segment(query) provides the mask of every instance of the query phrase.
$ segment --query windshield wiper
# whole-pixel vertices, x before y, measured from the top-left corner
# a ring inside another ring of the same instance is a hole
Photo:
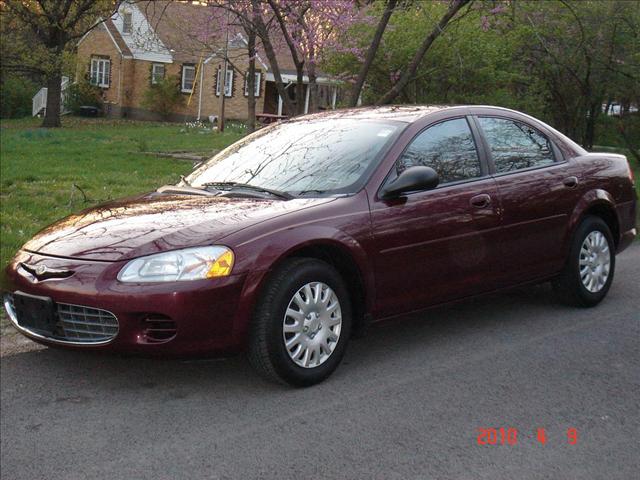
[[[176,194],[186,194],[206,196],[214,196],[215,194],[205,189],[198,188],[190,186],[169,185],[165,185],[157,189],[157,193]]]
[[[320,194],[324,194],[328,191],[327,190],[317,189],[306,189],[308,190],[303,190],[299,192],[298,193],[299,196],[303,196],[310,193]]]
[[[233,189],[244,189],[257,191],[264,192],[283,199],[289,200],[295,198],[289,193],[249,184],[233,182],[211,182],[203,184],[204,187],[212,187],[219,190],[225,191],[229,191]]]

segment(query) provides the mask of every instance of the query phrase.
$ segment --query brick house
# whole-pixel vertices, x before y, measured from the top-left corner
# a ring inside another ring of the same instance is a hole
[[[227,32],[209,32],[211,10],[207,7],[181,2],[149,1],[148,2],[122,3],[118,11],[84,36],[77,45],[77,79],[83,77],[102,89],[105,113],[110,116],[144,119],[157,119],[159,115],[144,108],[142,102],[146,90],[166,75],[178,78],[177,87],[184,96],[184,103],[172,115],[173,120],[182,121],[220,116],[221,96],[225,96],[225,118],[247,120],[247,102],[246,73],[248,69],[247,42],[243,35],[229,28],[226,53],[228,70],[223,74],[225,59],[224,41],[219,42]],[[259,55],[256,62],[256,114],[288,115],[276,90],[273,74],[263,56]],[[305,75],[305,99],[295,99],[296,73],[291,58],[283,53],[278,56],[278,63],[291,100],[305,102],[305,113],[308,108],[308,79]],[[339,82],[321,73],[318,78],[319,90],[319,105],[321,109],[335,108],[340,91]]]

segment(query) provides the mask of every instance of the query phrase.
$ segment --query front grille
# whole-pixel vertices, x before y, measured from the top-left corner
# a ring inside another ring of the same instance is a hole
[[[117,318],[110,312],[96,308],[60,303],[56,304],[56,324],[53,332],[45,332],[28,328],[21,325],[16,313],[13,294],[6,294],[4,300],[5,308],[12,321],[22,328],[37,336],[61,342],[92,344],[104,343],[110,341],[117,335],[119,327]]]
[[[64,340],[71,341],[91,343],[98,342],[104,342],[114,338],[118,331],[118,322],[116,317],[111,313],[104,310],[81,306],[57,303],[58,325],[62,331]]]

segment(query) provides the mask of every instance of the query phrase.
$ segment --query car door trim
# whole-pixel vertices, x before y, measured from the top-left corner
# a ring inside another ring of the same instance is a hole
[[[432,239],[420,242],[398,246],[380,250],[379,253],[381,254],[385,254],[408,249],[421,247],[428,245],[432,243],[449,241],[476,235],[480,234],[484,234],[502,229],[502,225],[498,225],[498,226],[485,229],[481,231],[472,231],[446,237]]]

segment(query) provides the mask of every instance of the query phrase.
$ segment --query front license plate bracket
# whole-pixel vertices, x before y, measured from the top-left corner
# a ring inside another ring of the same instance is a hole
[[[55,329],[56,319],[55,304],[51,298],[47,297],[31,295],[21,292],[15,292],[13,297],[14,303],[14,307],[18,323],[21,327],[39,332],[43,332],[52,335]]]

